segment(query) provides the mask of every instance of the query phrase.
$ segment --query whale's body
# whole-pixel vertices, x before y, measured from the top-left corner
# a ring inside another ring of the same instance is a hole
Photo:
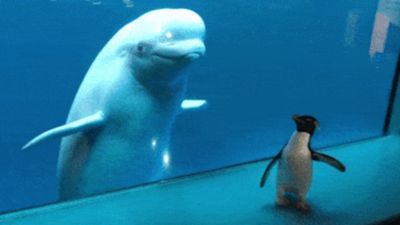
[[[94,194],[161,179],[168,175],[168,168],[171,160],[168,145],[172,123],[179,112],[186,88],[187,77],[182,70],[193,60],[204,54],[205,50],[203,41],[205,28],[202,18],[192,11],[184,9],[161,9],[148,12],[119,30],[100,52],[88,71],[75,97],[65,126],[48,131],[28,143],[28,147],[50,137],[63,136],[58,162],[59,193],[61,199],[70,199]]]

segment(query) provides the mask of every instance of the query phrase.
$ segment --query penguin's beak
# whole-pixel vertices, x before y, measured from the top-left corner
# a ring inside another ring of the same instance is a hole
[[[296,122],[301,122],[299,120],[299,116],[297,114],[293,114],[292,116],[292,120]]]
[[[320,125],[318,121],[315,121],[314,124],[317,129],[320,130]]]

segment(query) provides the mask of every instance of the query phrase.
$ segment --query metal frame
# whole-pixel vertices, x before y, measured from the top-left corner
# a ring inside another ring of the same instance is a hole
[[[399,52],[397,60],[397,64],[394,75],[392,85],[386,116],[384,126],[384,133],[385,135],[396,134],[400,134],[400,91],[398,87],[399,87],[400,79],[400,54]]]

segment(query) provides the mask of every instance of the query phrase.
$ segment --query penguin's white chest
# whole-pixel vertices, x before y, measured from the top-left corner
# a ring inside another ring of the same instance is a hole
[[[289,142],[283,150],[281,158],[278,169],[278,178],[277,182],[278,188],[284,188],[287,192],[305,193],[307,192],[311,183],[312,173],[312,164],[311,153],[308,147],[309,139],[310,138],[309,134],[301,132],[297,133],[297,131],[292,137]]]

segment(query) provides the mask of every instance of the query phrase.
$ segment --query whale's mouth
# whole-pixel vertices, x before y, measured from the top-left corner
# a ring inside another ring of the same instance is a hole
[[[178,61],[182,60],[187,61],[191,61],[195,60],[204,55],[205,49],[204,43],[200,40],[183,40],[185,41],[180,41],[173,43],[161,44],[153,49],[152,54],[157,57],[166,60]]]
[[[191,52],[193,53],[189,53],[185,55],[184,54],[184,58],[190,60],[195,60],[201,57],[202,55],[203,57],[203,53],[197,52]]]
[[[155,52],[153,55],[159,58],[165,59],[168,60],[187,60],[192,61],[197,59],[204,55],[204,53],[200,52],[191,52],[184,54],[164,54],[159,52]]]

